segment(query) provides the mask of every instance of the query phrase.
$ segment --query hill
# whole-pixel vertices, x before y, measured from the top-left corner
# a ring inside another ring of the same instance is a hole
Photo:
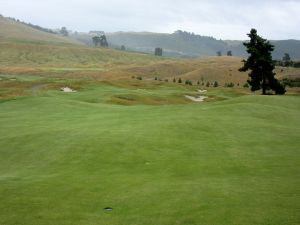
[[[143,32],[124,32],[108,33],[107,36],[110,45],[114,47],[119,47],[123,44],[129,50],[153,53],[156,47],[162,47],[166,56],[188,57],[209,56],[215,56],[217,51],[221,51],[223,55],[227,55],[227,51],[232,51],[233,55],[241,57],[245,57],[246,53],[245,49],[241,41],[223,40],[218,40],[212,37],[203,36],[183,31],[177,31],[171,34]],[[296,40],[282,40],[280,41],[271,41],[275,46],[275,50],[273,54],[274,59],[282,59],[284,53],[289,53],[292,59],[300,59],[300,41]],[[81,41],[87,44],[92,44],[91,40],[92,36],[91,34],[83,33],[77,33],[72,36],[73,38]]]
[[[58,44],[43,44],[16,42],[0,42],[0,73],[5,74],[34,74],[48,76],[89,77],[100,79],[130,79],[133,77],[138,77],[149,80],[159,79],[172,81],[173,78],[187,80],[191,80],[195,85],[198,81],[205,82],[212,82],[216,81],[221,85],[231,82],[242,85],[246,82],[247,74],[237,71],[242,65],[241,58],[224,56],[220,57],[215,56],[213,57],[191,58],[186,59],[178,58],[158,57],[148,54],[116,50],[112,49],[98,48],[81,45]],[[300,77],[300,69],[294,68],[285,68],[277,67],[276,70],[278,77]]]
[[[7,18],[2,16],[0,16],[0,41],[8,41],[10,40],[24,42],[42,42],[55,43],[76,44],[82,44],[78,41],[65,37],[36,29],[18,21],[11,18]]]

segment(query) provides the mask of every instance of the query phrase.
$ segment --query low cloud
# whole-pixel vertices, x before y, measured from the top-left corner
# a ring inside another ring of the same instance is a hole
[[[261,35],[269,39],[300,39],[300,15],[297,11],[300,7],[300,1],[290,0],[254,0],[250,1],[236,0],[230,0],[226,1],[220,0],[188,0],[184,1],[174,0],[154,0],[150,1],[130,0],[112,0],[108,1],[96,0],[74,0],[70,1],[50,0],[28,0],[24,1],[18,0],[0,0],[1,9],[0,13],[6,16],[11,16],[19,19],[46,27],[53,28],[64,26],[76,31],[103,30],[107,32],[120,31],[149,31],[170,33],[179,29],[223,39],[247,39],[246,33],[252,28],[256,28]]]

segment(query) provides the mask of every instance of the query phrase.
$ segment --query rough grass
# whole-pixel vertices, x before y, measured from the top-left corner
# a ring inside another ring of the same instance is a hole
[[[195,91],[184,86],[143,82],[125,82],[79,83],[81,90],[75,93],[62,93],[52,88],[0,103],[0,194],[1,198],[0,211],[0,224],[11,225],[36,225],[59,224],[63,225],[110,224],[150,225],[197,224],[241,225],[280,224],[295,225],[300,223],[299,211],[299,177],[299,147],[300,143],[299,96],[274,96],[246,95],[238,90],[218,89],[210,89],[208,94],[226,100],[197,104],[147,105],[149,96],[154,95],[162,99],[167,98],[173,93],[182,94]],[[140,102],[129,107],[110,103],[116,96],[132,96],[138,98]],[[105,207],[113,207],[112,211],[104,211]],[[33,82],[29,76],[28,82]]]
[[[241,66],[241,59],[236,57],[210,57],[194,59],[176,59],[151,56],[151,55],[120,51],[109,49],[103,49],[72,45],[61,45],[11,42],[0,42],[0,73],[53,76],[63,76],[71,78],[94,78],[108,80],[113,80],[128,79],[140,76],[144,79],[152,80],[156,77],[163,80],[167,79],[170,81],[174,79],[191,80],[195,85],[198,81],[205,84],[208,82],[212,83],[216,81],[222,86],[226,83],[233,82],[236,86],[242,87],[247,79],[247,74],[237,71]],[[296,77],[300,76],[300,69],[292,68],[276,68],[277,77]]]
[[[80,44],[79,42],[68,38],[57,35],[44,32],[38,30],[25,25],[13,20],[0,16],[0,42],[11,40],[19,42],[26,42],[43,43],[64,44]]]

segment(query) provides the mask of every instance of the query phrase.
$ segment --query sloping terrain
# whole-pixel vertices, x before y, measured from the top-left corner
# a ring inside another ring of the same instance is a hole
[[[144,52],[153,54],[156,47],[162,47],[165,56],[189,57],[206,56],[215,56],[219,50],[223,55],[227,55],[227,51],[232,51],[233,56],[246,57],[247,55],[245,49],[242,43],[244,41],[238,41],[218,40],[212,37],[197,35],[191,33],[180,31],[178,31],[171,34],[162,33],[140,32],[121,32],[109,33],[106,35],[111,46],[119,48],[123,45],[129,50]],[[300,59],[300,40],[281,40],[279,41],[271,41],[275,46],[275,50],[273,54],[274,59],[282,59],[285,53],[289,53],[293,60]],[[87,44],[92,45],[92,34],[82,33],[77,33],[72,35],[73,38]],[[246,33],[244,38],[247,39]]]
[[[61,36],[54,34],[49,33],[38,30],[21,23],[15,20],[1,16],[0,17],[0,42],[5,41],[12,40],[22,42],[40,42],[61,43],[76,44],[80,44],[80,42]]]
[[[152,80],[157,79],[172,81],[173,78],[185,80],[191,80],[194,84],[198,82],[205,83],[209,82],[212,83],[216,81],[221,85],[232,82],[236,85],[243,85],[246,81],[247,77],[247,73],[242,73],[237,70],[242,66],[241,58],[235,57],[208,57],[188,59],[178,59],[162,57],[156,57],[152,55],[122,51],[74,45],[56,45],[11,42],[7,43],[0,43],[0,73],[30,74],[81,77],[92,77],[102,79],[130,79],[134,76]],[[300,77],[300,69],[292,68],[284,68],[278,67],[276,70],[278,77]]]

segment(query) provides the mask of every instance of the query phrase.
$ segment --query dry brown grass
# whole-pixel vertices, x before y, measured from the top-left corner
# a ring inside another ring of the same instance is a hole
[[[242,66],[241,58],[235,57],[208,57],[188,59],[180,59],[157,57],[150,55],[106,49],[93,48],[84,46],[39,44],[30,43],[2,42],[0,45],[1,49],[0,56],[0,73],[5,74],[16,74],[35,75],[49,77],[56,77],[104,80],[116,80],[129,79],[140,76],[145,80],[154,80],[155,77],[162,80],[167,79],[170,81],[174,79],[190,80],[195,84],[199,81],[204,83],[217,81],[222,87],[226,83],[233,83],[242,86],[246,81],[248,77],[247,73],[242,73],[237,70]],[[300,77],[300,69],[292,68],[283,68],[276,68],[277,77]]]
[[[20,23],[10,19],[2,17],[0,17],[0,39],[12,39],[25,41],[23,40],[32,41],[37,41],[52,42],[65,43],[80,44],[80,43],[74,40],[65,37],[40,31]]]

